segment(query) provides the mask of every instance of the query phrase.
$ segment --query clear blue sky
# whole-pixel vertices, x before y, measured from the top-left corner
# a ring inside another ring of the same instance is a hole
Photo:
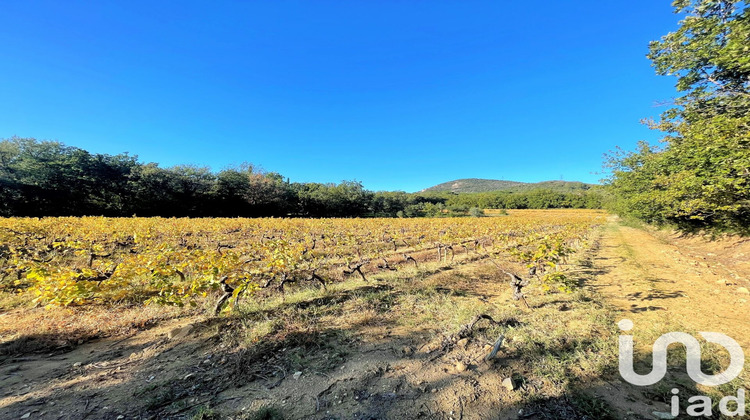
[[[676,29],[679,16],[672,13],[669,0],[610,1],[606,0],[546,1],[246,1],[51,1],[9,0],[0,6],[0,138],[17,136],[54,140],[100,153],[131,152],[144,161],[168,166],[185,163],[220,169],[234,163],[250,162],[298,181],[334,182],[357,179],[368,188],[413,191],[453,179],[470,177],[504,179],[532,182],[553,179],[595,182],[600,178],[602,154],[618,145],[631,149],[639,139],[654,140],[660,137],[640,124],[639,119],[658,115],[664,108],[654,106],[675,96],[673,79],[656,76],[646,57],[648,42]]]

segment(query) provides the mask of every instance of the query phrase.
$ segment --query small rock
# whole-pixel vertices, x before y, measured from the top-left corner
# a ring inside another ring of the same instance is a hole
[[[414,350],[409,346],[404,346],[402,349],[402,353],[406,355],[410,355],[412,354]]]
[[[32,412],[29,412],[25,414],[20,417],[22,419],[26,419],[30,417],[31,413]]]
[[[183,380],[186,380],[195,375],[193,374],[195,373],[191,373],[187,374],[186,376],[184,376]]]
[[[455,364],[455,370],[458,372],[463,372],[467,370],[467,365],[464,363],[460,361]]]
[[[493,347],[491,345],[487,344],[483,346],[483,350],[486,352],[491,351]]]
[[[121,420],[125,418],[125,416],[124,415],[120,415],[115,419],[117,420]]]
[[[432,388],[430,392],[433,393],[437,393],[437,389],[436,388]]]
[[[512,379],[510,378],[504,378],[502,382],[502,386],[506,388],[507,390],[511,391],[515,390],[515,385]]]
[[[171,340],[174,339],[178,339],[182,338],[186,336],[193,330],[193,326],[192,325],[188,325],[180,328],[177,328],[173,329],[167,333],[167,338]]]
[[[80,367],[82,366],[82,362],[77,362],[73,364],[74,369],[75,368]]]
[[[458,346],[464,349],[466,349],[468,345],[468,338],[465,338],[458,340],[457,343]]]
[[[663,419],[665,420],[677,418],[670,413],[665,412],[653,411],[652,414],[656,419]]]
[[[737,290],[738,293],[743,294],[750,294],[750,290],[744,287],[739,287]]]
[[[301,377],[302,373],[301,371],[298,371],[294,373],[293,376],[294,379],[297,380]]]
[[[726,285],[727,283],[728,282],[724,279],[720,279],[715,282],[718,284]]]

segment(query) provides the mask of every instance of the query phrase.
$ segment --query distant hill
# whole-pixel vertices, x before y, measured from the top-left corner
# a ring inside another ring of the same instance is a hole
[[[439,184],[425,189],[419,192],[448,192],[463,193],[480,192],[503,191],[526,191],[536,189],[547,189],[555,191],[564,192],[587,190],[595,185],[572,181],[546,181],[535,183],[528,183],[513,181],[470,178],[468,179],[460,179]]]

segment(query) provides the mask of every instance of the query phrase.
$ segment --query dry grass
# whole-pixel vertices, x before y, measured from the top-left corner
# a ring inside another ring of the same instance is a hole
[[[152,327],[162,321],[191,314],[187,310],[173,307],[165,307],[153,305],[144,306],[140,305],[121,306],[105,306],[32,308],[21,307],[0,314],[0,355],[22,354],[66,350],[91,340],[99,338],[130,335],[136,331]]]
[[[473,407],[498,413],[510,407],[534,407],[541,412],[555,413],[563,403],[566,410],[596,418],[610,418],[609,408],[586,393],[584,389],[616,371],[614,316],[593,292],[581,291],[569,294],[557,292],[547,293],[535,286],[527,288],[531,310],[512,300],[507,277],[491,263],[472,254],[458,254],[455,263],[428,261],[399,267],[399,271],[369,271],[367,283],[354,276],[329,284],[326,290],[307,284],[291,286],[284,295],[273,293],[244,298],[236,310],[219,319],[204,321],[206,346],[216,353],[214,359],[225,360],[213,375],[234,380],[236,386],[283,388],[288,383],[286,390],[263,396],[275,402],[299,382],[287,378],[299,370],[307,377],[333,378],[347,362],[375,357],[394,368],[398,365],[399,375],[410,378],[399,392],[415,392],[423,382],[444,390],[446,398],[422,391],[417,399],[430,402],[445,415],[455,409],[449,405],[458,394],[465,398],[477,391]],[[72,347],[96,337],[125,335],[170,318],[193,315],[210,307],[210,301],[197,311],[159,306],[94,306],[83,308],[22,309],[19,301],[14,308],[0,316],[0,333],[6,354]],[[478,314],[487,314],[501,324],[478,323],[463,347],[451,340],[462,327]],[[371,395],[391,384],[392,372],[362,379],[361,392]],[[486,345],[494,343],[501,334],[506,338],[498,361],[485,363]],[[505,377],[512,377],[522,389],[518,392],[504,392],[500,384]],[[462,378],[449,371],[461,359],[470,367]],[[467,378],[477,382],[476,391],[469,392],[464,388]],[[207,409],[196,413],[197,418],[211,418],[215,413]],[[502,260],[502,266],[523,273],[523,268]],[[317,392],[305,397],[326,399]],[[395,410],[410,410],[415,402]],[[252,401],[262,395],[245,396]],[[299,393],[311,392],[306,388],[299,388]],[[164,405],[158,401],[153,411]],[[354,370],[353,375],[365,374]]]
[[[486,355],[483,345],[493,343],[501,333],[506,337],[501,363],[492,368],[496,374],[516,377],[524,387],[524,392],[500,395],[502,402],[507,406],[532,404],[551,397],[564,397],[581,406],[580,410],[606,418],[611,415],[606,404],[592,400],[582,389],[616,372],[616,336],[614,315],[593,293],[583,290],[572,293],[546,293],[535,287],[529,289],[529,302],[534,310],[525,309],[510,299],[511,292],[503,274],[485,260],[451,268],[439,263],[430,263],[396,272],[383,272],[372,276],[369,284],[355,278],[333,285],[327,290],[303,288],[281,297],[246,302],[234,318],[240,332],[226,344],[244,348],[256,355],[272,353],[282,348],[287,349],[285,357],[273,359],[274,363],[300,370],[324,371],[333,367],[330,354],[340,358],[356,349],[355,342],[398,342],[400,336],[406,342],[417,340],[415,347],[435,350],[440,357],[440,345],[477,314],[487,314],[507,326],[479,326],[469,339],[477,344],[477,358]],[[302,335],[326,339],[327,344],[314,350],[327,354],[327,359],[298,356],[310,350],[310,344],[294,340]],[[451,348],[439,360],[455,360]]]
[[[669,402],[672,387],[680,388],[683,402],[697,394],[712,396],[715,401],[750,383],[748,372],[728,385],[707,389],[696,387],[684,373],[684,350],[677,346],[668,355],[672,368],[661,384],[636,393],[620,380],[617,370],[617,321],[623,316],[590,287],[592,279],[602,277],[591,251],[581,253],[564,266],[585,285],[572,293],[544,292],[536,281],[525,290],[531,310],[512,300],[506,276],[488,261],[471,254],[458,254],[454,264],[420,260],[419,268],[407,264],[394,271],[367,271],[368,283],[354,276],[329,284],[326,290],[307,283],[289,287],[285,295],[266,291],[262,296],[248,296],[234,312],[200,323],[202,351],[225,361],[208,373],[215,378],[240,378],[238,386],[248,386],[235,396],[246,404],[262,403],[292,418],[303,418],[310,413],[282,404],[289,394],[299,395],[300,400],[332,410],[331,417],[351,417],[359,411],[347,411],[347,405],[328,405],[344,392],[373,396],[400,395],[387,406],[400,414],[425,404],[445,419],[455,414],[457,398],[470,410],[483,410],[493,418],[515,416],[520,408],[541,418],[623,418],[623,407],[603,397],[601,383],[617,383],[627,412],[635,403],[649,407],[656,402]],[[151,306],[105,306],[82,308],[23,309],[25,302],[9,295],[0,305],[8,311],[0,315],[0,352],[49,351],[98,337],[124,335],[166,319],[206,312],[211,302],[194,312],[185,309]],[[642,321],[635,332],[637,369],[641,373],[650,369],[650,344],[667,331],[697,332],[665,313],[650,324]],[[703,372],[717,372],[727,365],[728,354],[707,345],[703,353]],[[460,345],[454,336],[470,320],[481,313],[489,315],[500,324],[479,323]],[[196,419],[234,412],[238,406],[214,406],[196,411]],[[486,363],[487,347],[504,335],[499,359]],[[637,247],[622,246],[622,257],[638,269]],[[504,378],[512,378],[520,389],[508,393],[500,384]],[[522,273],[522,267],[501,260],[502,267]],[[383,365],[383,369],[351,369],[354,362],[370,367]],[[457,373],[454,367],[458,361],[466,362],[466,370]],[[299,381],[290,378],[297,370],[305,373]],[[247,410],[234,418],[255,418]],[[374,407],[358,401],[350,407]],[[253,413],[266,413],[265,409],[252,406]],[[374,418],[388,417],[375,410]],[[432,394],[427,388],[441,390]]]

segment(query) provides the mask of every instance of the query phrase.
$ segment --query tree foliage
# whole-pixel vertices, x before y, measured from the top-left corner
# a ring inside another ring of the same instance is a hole
[[[621,213],[631,215],[652,223],[676,225],[685,230],[733,231],[747,233],[750,225],[750,9],[744,2],[731,0],[676,0],[674,4],[676,12],[685,15],[677,30],[651,43],[649,56],[658,75],[670,75],[677,79],[676,87],[681,96],[675,99],[674,106],[663,113],[658,121],[648,121],[650,127],[666,133],[660,146],[641,143],[635,152],[618,152],[607,160],[613,174],[608,181],[615,198],[613,208]]]
[[[470,208],[600,208],[599,195],[588,190],[557,192],[549,190],[535,190],[519,192],[471,193],[438,193],[370,192],[358,181],[343,181],[339,183],[291,183],[278,173],[264,171],[249,164],[228,168],[216,173],[205,167],[185,165],[163,168],[154,163],[140,163],[136,156],[95,154],[59,143],[20,138],[0,140],[0,216],[81,216],[88,215],[121,216],[207,217],[211,216],[232,217],[358,217],[371,216],[394,217],[399,214],[410,217],[437,217],[468,216]]]

